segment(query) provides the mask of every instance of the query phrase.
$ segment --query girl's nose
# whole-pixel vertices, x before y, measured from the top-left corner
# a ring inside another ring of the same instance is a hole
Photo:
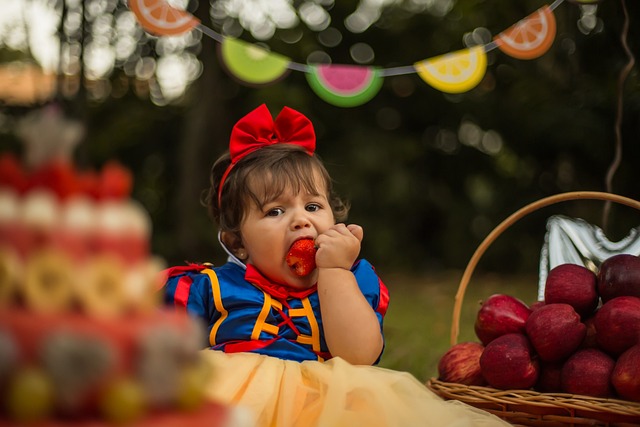
[[[291,226],[293,230],[297,230],[305,228],[309,228],[311,227],[311,223],[307,215],[306,216],[306,211],[302,211],[304,212],[297,212],[294,216],[292,220]]]

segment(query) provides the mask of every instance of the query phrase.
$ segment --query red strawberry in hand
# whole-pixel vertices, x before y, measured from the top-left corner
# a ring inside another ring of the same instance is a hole
[[[314,242],[312,239],[303,239],[295,242],[291,247],[286,257],[286,262],[296,275],[303,277],[308,275],[316,268],[316,264],[315,260],[316,250]]]

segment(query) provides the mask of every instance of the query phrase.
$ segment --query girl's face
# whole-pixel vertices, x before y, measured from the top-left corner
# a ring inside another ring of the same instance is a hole
[[[304,277],[297,276],[287,264],[285,258],[292,244],[299,239],[308,238],[314,239],[334,225],[335,221],[325,188],[320,185],[321,181],[320,175],[316,174],[317,191],[318,195],[309,194],[302,185],[300,193],[294,194],[292,190],[288,189],[260,207],[251,202],[240,227],[240,233],[242,237],[242,244],[248,256],[245,262],[253,265],[263,274],[276,283],[285,284],[298,289],[307,289],[317,282],[317,270]]]

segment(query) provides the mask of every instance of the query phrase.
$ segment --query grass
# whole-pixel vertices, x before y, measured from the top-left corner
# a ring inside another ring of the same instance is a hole
[[[450,346],[450,339],[454,299],[463,272],[452,271],[429,276],[419,277],[396,274],[384,275],[383,279],[390,292],[390,304],[384,323],[386,346],[379,367],[409,372],[423,382],[432,377],[437,376],[437,364],[440,357]],[[477,272],[472,276],[465,293],[459,325],[460,331],[457,342],[477,341],[473,328],[477,311],[482,300],[495,293],[505,293],[521,299],[529,304],[536,300],[537,292],[537,275],[509,276]]]

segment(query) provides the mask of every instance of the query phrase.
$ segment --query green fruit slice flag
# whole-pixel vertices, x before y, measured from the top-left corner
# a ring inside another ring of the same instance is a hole
[[[352,107],[364,104],[374,97],[379,91],[382,86],[383,79],[378,68],[372,67],[332,64],[311,65],[306,76],[309,84],[312,89],[320,98],[329,103],[341,107]]]
[[[227,71],[234,77],[247,84],[256,86],[269,84],[280,80],[286,76],[290,70],[288,66],[292,60],[282,55],[271,52],[257,45],[232,38],[226,37],[219,46],[219,51],[222,63]]]

